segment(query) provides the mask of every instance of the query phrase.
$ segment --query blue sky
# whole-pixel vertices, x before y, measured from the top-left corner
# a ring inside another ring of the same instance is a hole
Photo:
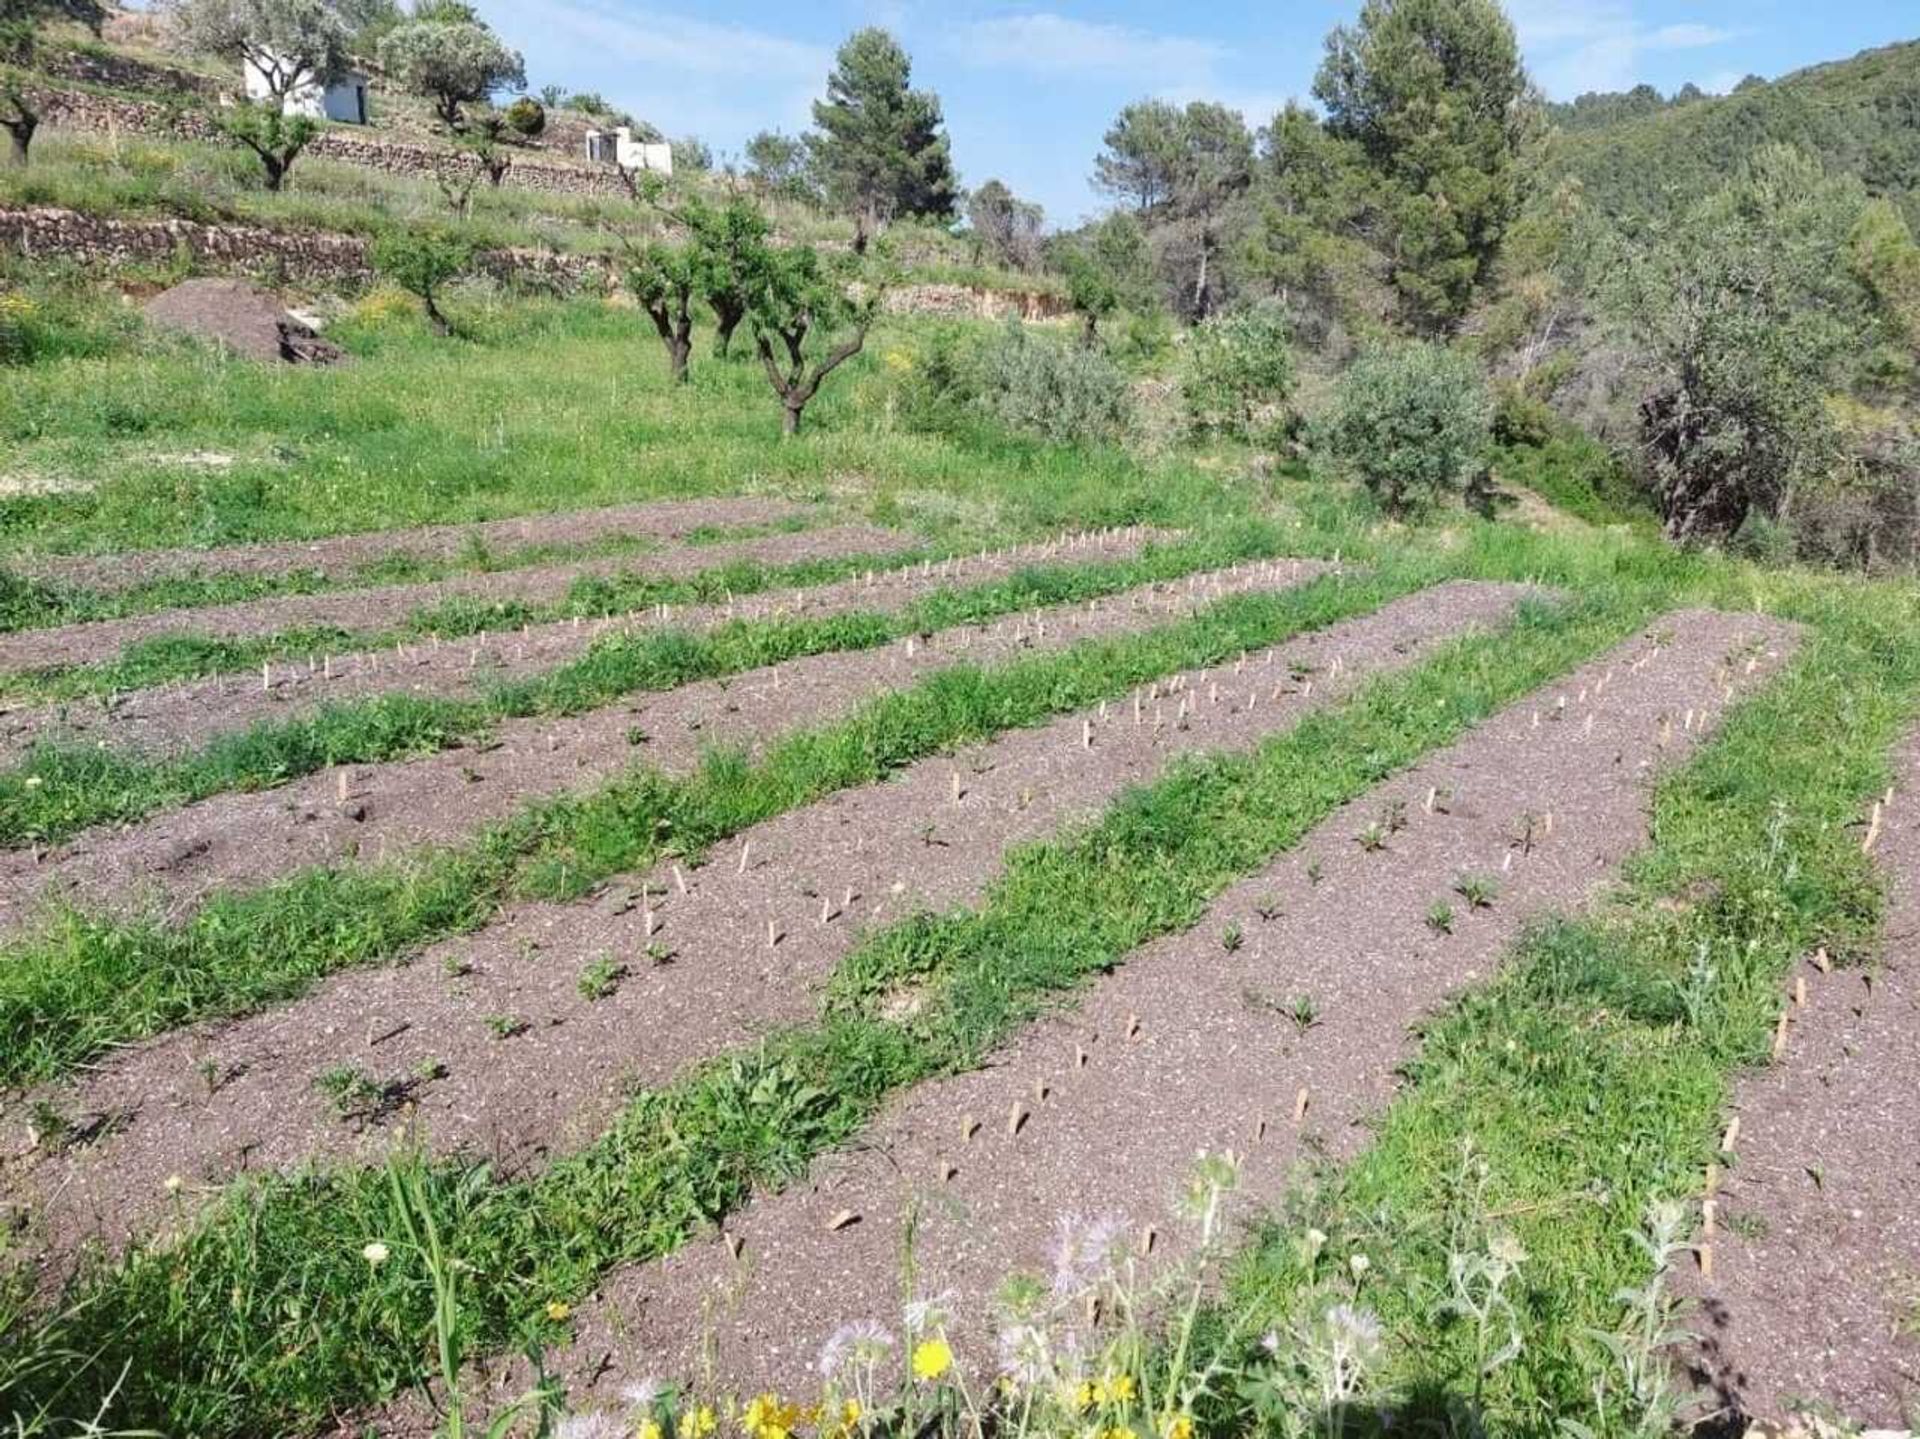
[[[760,128],[804,129],[839,40],[861,24],[882,24],[895,32],[915,58],[915,81],[941,94],[962,180],[971,185],[996,176],[1045,206],[1053,223],[1071,224],[1102,206],[1086,180],[1103,131],[1121,105],[1145,95],[1222,100],[1258,124],[1289,97],[1307,97],[1326,31],[1354,15],[1360,0],[1239,0],[1183,5],[1124,0],[1024,5],[1000,0],[626,0],[480,0],[483,14],[527,59],[530,83],[596,91],[674,135],[695,133],[726,154]],[[1722,91],[1749,72],[1769,76],[1895,40],[1920,37],[1920,14],[1911,0],[1508,0],[1530,69],[1552,98],[1648,82],[1667,92],[1688,81]]]

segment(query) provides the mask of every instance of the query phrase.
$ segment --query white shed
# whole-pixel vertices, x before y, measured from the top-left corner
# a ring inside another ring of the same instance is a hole
[[[284,114],[358,125],[369,124],[368,90],[369,80],[365,74],[349,70],[326,86],[310,78],[304,78],[287,93],[283,105]],[[244,61],[245,86],[249,100],[267,99],[274,89],[268,74],[275,65],[271,58],[263,63],[250,57]]]
[[[622,169],[655,172],[670,176],[673,172],[672,146],[664,142],[636,142],[629,127],[621,126],[608,133],[593,128],[586,132],[587,157],[591,162],[616,164]]]

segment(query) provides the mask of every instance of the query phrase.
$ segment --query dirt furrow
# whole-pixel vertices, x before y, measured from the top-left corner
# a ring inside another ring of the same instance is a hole
[[[1712,1257],[1710,1274],[1690,1265],[1680,1282],[1698,1303],[1685,1320],[1696,1336],[1687,1356],[1696,1381],[1736,1433],[1744,1420],[1781,1425],[1798,1409],[1868,1427],[1909,1428],[1920,1422],[1920,805],[1920,734],[1899,757],[1897,784],[1869,828],[1892,887],[1884,953],[1871,969],[1839,969],[1809,961],[1796,978],[1782,1062],[1741,1080],[1732,1107],[1739,1126],[1717,1195],[1714,1232],[1699,1238]]]
[[[777,565],[856,554],[898,553],[919,543],[913,535],[866,525],[839,525],[817,530],[775,534],[724,544],[673,547],[643,556],[581,561],[462,576],[432,582],[281,596],[223,605],[166,610],[118,619],[87,622],[0,636],[0,671],[111,660],[132,643],[165,635],[185,634],[228,638],[262,636],[304,628],[336,628],[350,632],[381,632],[416,611],[452,600],[550,602],[563,598],[576,581],[630,572],[661,579],[681,578],[741,561]]]
[[[723,1388],[804,1385],[823,1341],[843,1322],[873,1319],[899,1332],[901,1274],[909,1231],[919,1295],[949,1294],[963,1363],[993,1365],[992,1295],[1011,1270],[1052,1272],[1049,1253],[1063,1216],[1113,1220],[1130,1254],[1154,1225],[1156,1262],[1180,1251],[1173,1199],[1199,1150],[1231,1150],[1243,1156],[1236,1214],[1281,1197],[1291,1168],[1309,1155],[1348,1159],[1366,1142],[1365,1120],[1393,1098],[1396,1066],[1410,1053],[1409,1028],[1450,994],[1490,972],[1529,918],[1588,899],[1644,837],[1650,775],[1708,734],[1730,694],[1767,676],[1793,641],[1787,627],[1763,618],[1687,612],[1488,722],[1466,739],[1330,817],[1299,850],[1225,892],[1195,929],[1141,949],[1069,1011],[1027,1030],[993,1066],[902,1095],[854,1148],[819,1162],[809,1181],[757,1201],[716,1236],[615,1277],[589,1306],[559,1370],[575,1394],[612,1395],[649,1373],[696,1379],[707,1343]],[[1455,888],[1463,875],[1487,875],[1501,886],[1490,908],[1471,909]],[[1354,837],[1396,807],[1407,822],[1376,852]],[[1448,934],[1428,922],[1435,902],[1452,902],[1459,916]],[[1229,924],[1245,936],[1237,950],[1221,943]]]
[[[99,1137],[59,1154],[16,1153],[6,1190],[39,1215],[55,1252],[93,1233],[112,1241],[168,1212],[167,1178],[181,1174],[191,1195],[243,1169],[280,1170],[312,1158],[373,1159],[391,1147],[397,1114],[411,1112],[434,1150],[484,1153],[510,1173],[582,1144],[604,1128],[633,1084],[656,1085],[773,1027],[816,1017],[820,986],[864,930],[978,898],[1008,848],[1098,813],[1127,786],[1151,777],[1181,752],[1245,748],[1350,692],[1367,676],[1411,665],[1442,639],[1508,618],[1522,590],[1462,582],[1438,587],[1211,674],[1171,678],[1142,695],[1138,721],[1130,700],[911,767],[893,781],[852,791],[746,831],[689,874],[669,866],[582,903],[528,905],[401,968],[342,976],[290,1006],[231,1024],[182,1033],[122,1055],[50,1099]],[[324,1088],[357,1074],[379,1095],[344,1116]]]
[[[859,702],[960,662],[990,663],[1029,653],[1062,649],[1081,640],[1145,630],[1231,594],[1270,590],[1306,581],[1332,568],[1319,562],[1290,560],[1201,574],[1116,595],[1095,605],[1063,606],[980,626],[965,626],[877,649],[822,654],[719,680],[636,696],[577,717],[535,717],[501,724],[489,742],[401,762],[334,769],[267,791],[222,795],[130,827],[101,827],[55,850],[0,852],[0,936],[27,923],[43,897],[59,897],[86,909],[180,913],[216,889],[256,885],[309,865],[391,855],[418,844],[459,840],[543,795],[590,787],[642,761],[672,775],[687,773],[715,746],[752,746],[849,711]]]
[[[297,717],[325,704],[387,693],[469,697],[500,681],[536,676],[579,656],[601,635],[664,624],[682,628],[707,628],[732,618],[825,617],[852,611],[897,609],[944,586],[989,582],[1046,559],[1098,560],[1130,557],[1168,532],[1132,529],[1081,535],[816,586],[762,593],[737,600],[588,622],[562,621],[441,643],[429,640],[294,664],[272,664],[267,674],[230,675],[148,689],[103,701],[0,710],[0,763],[15,760],[39,737],[94,741],[155,754],[178,751],[263,720]],[[757,544],[827,546],[822,549],[780,551],[781,561],[854,551],[843,530],[777,536]],[[705,547],[706,568],[723,562],[722,547]],[[393,610],[382,622],[402,619],[404,610]]]
[[[26,555],[7,564],[27,577],[111,592],[154,581],[216,575],[272,575],[298,570],[345,582],[364,567],[403,558],[437,563],[456,559],[478,545],[494,552],[534,546],[586,543],[620,535],[670,540],[703,528],[774,524],[807,513],[807,507],[789,500],[755,497],[716,497],[657,501],[595,509],[344,535],[311,540],[79,555]]]

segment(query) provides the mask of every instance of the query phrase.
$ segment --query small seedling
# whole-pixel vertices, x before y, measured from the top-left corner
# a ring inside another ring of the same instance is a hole
[[[338,1117],[344,1120],[378,1105],[384,1093],[383,1087],[352,1064],[341,1064],[328,1069],[315,1077],[314,1086],[329,1101]]]
[[[620,980],[626,973],[625,967],[617,963],[609,957],[604,956],[584,966],[578,981],[578,989],[583,998],[591,1002],[609,997],[614,993]]]
[[[1407,807],[1405,801],[1396,800],[1388,802],[1383,808],[1380,822],[1389,834],[1396,833],[1407,828]]]
[[[1304,1034],[1319,1021],[1317,1006],[1311,996],[1303,994],[1286,1000],[1281,1011],[1292,1021],[1300,1034]]]
[[[667,945],[660,941],[654,941],[647,946],[644,952],[651,965],[655,967],[662,967],[672,962],[675,954]]]
[[[410,1076],[414,1085],[424,1085],[446,1078],[449,1072],[448,1066],[442,1061],[430,1057],[418,1064]]]
[[[1426,917],[1427,926],[1437,934],[1453,934],[1455,920],[1455,913],[1452,906],[1441,900],[1431,906]]]
[[[645,730],[638,726],[632,726],[627,729],[625,736],[627,744],[632,747],[638,747],[649,742],[649,737]]]
[[[201,1061],[195,1066],[195,1071],[201,1080],[207,1096],[210,1100],[217,1092],[223,1079],[222,1069],[218,1062],[209,1056]]]
[[[1468,903],[1470,909],[1491,908],[1498,894],[1498,884],[1485,876],[1464,875],[1455,883],[1455,892]]]
[[[1354,839],[1364,852],[1372,853],[1384,850],[1387,844],[1387,832],[1378,822],[1369,825]]]
[[[506,1015],[493,1015],[487,1017],[485,1021],[487,1027],[496,1039],[505,1040],[525,1033],[530,1027],[530,1023],[521,1017]]]
[[[1269,896],[1255,905],[1255,912],[1262,921],[1270,923],[1281,917],[1284,912],[1283,908],[1276,896]]]
[[[1306,870],[1306,875],[1310,883],[1316,886],[1321,882],[1323,875],[1323,863],[1317,859],[1308,863]]]
[[[443,970],[449,978],[457,979],[467,977],[473,973],[473,966],[470,961],[463,957],[457,955],[447,956],[443,963]]]
[[[1242,948],[1244,941],[1244,937],[1241,927],[1237,924],[1229,924],[1222,933],[1221,942],[1224,950],[1229,953],[1235,952]]]

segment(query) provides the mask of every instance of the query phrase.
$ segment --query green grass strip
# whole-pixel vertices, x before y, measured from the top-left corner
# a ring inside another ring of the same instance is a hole
[[[377,631],[352,631],[336,627],[299,627],[267,635],[230,638],[187,632],[163,634],[129,644],[114,660],[68,666],[54,666],[0,675],[0,697],[35,703],[54,703],[251,670],[271,661],[304,661],[324,654],[386,648],[425,637],[455,638],[567,620],[614,617],[662,605],[714,604],[771,589],[812,586],[845,580],[867,572],[888,572],[947,557],[945,550],[917,549],[816,558],[780,565],[740,559],[676,579],[628,571],[579,577],[559,600],[548,602],[457,596],[417,609],[396,625]]]
[[[222,793],[270,788],[338,764],[372,764],[415,757],[480,740],[501,720],[582,713],[634,693],[661,690],[821,653],[875,648],[901,638],[1046,607],[1082,601],[1274,553],[1278,536],[1260,527],[1241,527],[1215,537],[1150,547],[1130,560],[1028,567],[1004,578],[972,586],[939,589],[897,612],[856,612],[817,619],[735,620],[701,632],[673,628],[607,635],[593,642],[582,656],[538,677],[499,686],[476,699],[391,694],[324,706],[299,718],[265,722],[215,738],[197,752],[161,758],[45,740],[0,777],[0,849],[57,842],[98,824],[123,824]]]
[[[468,842],[382,865],[316,867],[256,891],[216,895],[184,923],[117,919],[63,907],[41,929],[0,947],[0,1085],[54,1078],[112,1047],[200,1019],[234,1015],[294,997],[329,973],[394,960],[431,941],[482,925],[513,895],[572,896],[613,874],[647,866],[668,853],[694,857],[720,838],[843,789],[871,782],[928,755],[1122,696],[1144,681],[1222,660],[1376,608],[1419,584],[1423,571],[1411,567],[1358,580],[1326,578],[1298,588],[1228,597],[1181,621],[991,668],[957,665],[856,707],[845,720],[788,736],[754,762],[736,749],[712,753],[694,774],[674,779],[644,766],[590,793],[544,800]]]
[[[477,536],[470,536],[457,553],[441,556],[400,551],[354,566],[338,575],[296,567],[270,574],[201,572],[165,577],[110,591],[61,582],[0,577],[0,633],[122,618],[164,610],[234,604],[274,597],[327,593],[392,584],[428,583],[466,575],[499,573],[566,562],[637,556],[657,552],[664,541],[653,535],[615,532],[577,541],[548,541],[495,550]],[[823,514],[800,514],[779,521],[734,525],[703,525],[676,537],[681,545],[703,547],[808,530],[823,523]]]
[[[559,1339],[544,1305],[583,1296],[614,1266],[657,1257],[746,1201],[756,1187],[790,1181],[817,1154],[850,1138],[898,1088],[973,1066],[1051,1000],[1117,963],[1143,941],[1193,925],[1218,890],[1293,845],[1326,814],[1627,633],[1641,611],[1613,602],[1566,612],[1529,607],[1508,631],[1454,640],[1417,670],[1371,682],[1348,704],[1311,716],[1247,754],[1194,759],[1119,801],[1099,824],[1013,852],[980,910],[910,921],[872,936],[844,963],[822,1025],[776,1034],[756,1049],[711,1062],[673,1086],[639,1095],[599,1142],[524,1182],[499,1182],[484,1168],[449,1162],[428,1167],[424,1184],[450,1248],[471,1269],[463,1322],[483,1349]],[[90,1395],[123,1370],[130,1376],[114,1422],[203,1434],[279,1432],[316,1425],[343,1406],[377,1402],[419,1379],[431,1304],[424,1275],[409,1257],[369,1271],[359,1248],[399,1231],[385,1170],[351,1170],[243,1184],[177,1245],[139,1250],[78,1286],[79,1309],[63,1330],[38,1342],[95,1356],[88,1374],[63,1373],[73,1395]],[[928,983],[931,1001],[914,1021],[891,1024],[868,1001],[908,976]]]
[[[1669,1433],[1673,1419],[1656,1392],[1631,1384],[1612,1340],[1659,1378],[1667,1358],[1634,1335],[1619,1295],[1647,1291],[1657,1274],[1648,1250],[1636,1241],[1655,1202],[1697,1199],[1714,1160],[1732,1085],[1744,1067],[1765,1062],[1791,968],[1821,943],[1843,959],[1870,952],[1881,920],[1881,889],[1852,826],[1889,781],[1887,757],[1920,705],[1920,640],[1908,605],[1837,585],[1782,607],[1816,628],[1788,672],[1732,710],[1713,742],[1657,788],[1650,847],[1633,861],[1610,900],[1586,916],[1537,927],[1493,983],[1462,998],[1429,1028],[1407,1091],[1388,1111],[1373,1146],[1343,1174],[1330,1177],[1243,1257],[1225,1307],[1238,1333],[1286,1332],[1342,1285],[1348,1255],[1364,1251],[1374,1266],[1359,1295],[1394,1337],[1380,1395],[1411,1432],[1446,1426],[1467,1412],[1482,1433],[1562,1435],[1571,1423],[1604,1435]],[[1508,1321],[1496,1316],[1485,1346],[1479,1326],[1437,1306],[1455,1293],[1454,1260],[1483,1254],[1500,1233],[1514,1236],[1528,1255],[1507,1290],[1522,1348],[1481,1379],[1481,1358],[1505,1343]],[[1299,1243],[1309,1223],[1332,1237],[1318,1252]]]

